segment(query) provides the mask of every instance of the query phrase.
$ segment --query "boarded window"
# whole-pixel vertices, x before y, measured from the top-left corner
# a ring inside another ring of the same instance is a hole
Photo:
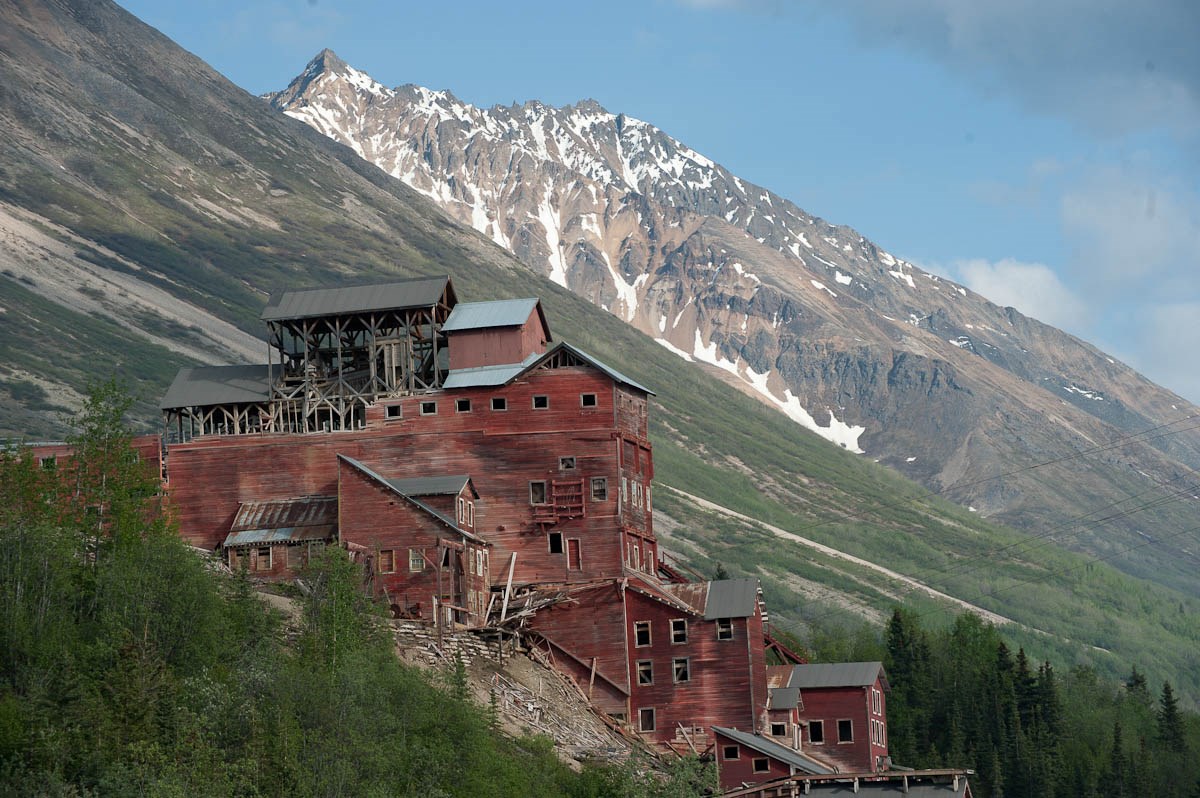
[[[638,621],[634,623],[635,629],[635,646],[640,647],[651,645],[651,621]]]
[[[567,539],[568,570],[582,570],[581,557],[581,543],[579,539]]]
[[[690,670],[688,658],[675,658],[673,661],[673,679],[675,683],[685,683],[690,681]]]
[[[716,640],[733,640],[733,621],[729,618],[720,618],[716,620]]]
[[[563,537],[561,532],[550,532],[548,535],[549,549],[549,553],[554,554],[564,554]]]
[[[603,477],[595,477],[590,480],[591,497],[593,501],[602,501],[607,500],[607,478]]]
[[[671,642],[674,644],[684,644],[688,642],[687,619],[673,619],[671,622]]]
[[[261,547],[257,549],[256,570],[270,570],[272,567],[272,547]]]
[[[769,759],[765,757],[753,759],[753,773],[764,773],[769,772],[770,768]]]
[[[529,483],[530,495],[530,503],[534,505],[547,504],[547,485],[545,481],[533,481]]]
[[[581,395],[581,406],[586,408],[591,407],[597,407],[597,396],[593,393],[585,393]]]
[[[838,743],[844,743],[853,742],[853,722],[849,719],[842,719],[837,721],[838,731]]]
[[[437,412],[437,401],[422,401],[420,404],[420,415],[435,415]]]
[[[639,685],[649,685],[653,684],[653,663],[649,660],[641,660],[637,662],[637,676]]]
[[[532,397],[532,406],[534,410],[548,409],[550,405],[549,400],[549,396],[545,395],[536,395]]]
[[[808,727],[809,729],[809,742],[813,744],[821,744],[824,742],[823,725],[823,721],[819,720],[809,721]]]
[[[387,550],[381,550],[379,554],[379,573],[393,573],[395,570],[395,554],[394,550],[389,549]]]
[[[507,402],[505,397],[491,397],[491,409],[494,411],[505,411],[507,408]]]
[[[646,732],[655,731],[656,725],[654,708],[640,708],[638,712],[639,722],[639,731]]]
[[[471,412],[471,399],[463,399],[461,398],[456,400],[456,411],[460,413],[466,413]]]
[[[736,760],[740,758],[740,748],[736,745],[727,745],[722,747],[722,759],[727,761],[732,760]]]
[[[423,550],[418,548],[409,549],[409,570],[415,572],[424,570],[424,563],[425,565]]]

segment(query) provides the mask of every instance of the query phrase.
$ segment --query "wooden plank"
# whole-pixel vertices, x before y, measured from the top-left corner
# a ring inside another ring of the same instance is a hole
[[[501,624],[505,620],[512,587],[513,578],[517,556],[515,551],[511,555],[508,571],[508,575],[504,592],[500,618]]]

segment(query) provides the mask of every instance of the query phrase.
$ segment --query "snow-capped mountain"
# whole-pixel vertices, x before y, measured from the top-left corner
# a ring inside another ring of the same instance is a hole
[[[411,85],[389,89],[325,50],[285,90],[269,97],[271,104],[342,143],[513,253],[526,265],[614,313],[683,358],[718,369],[731,381],[830,441],[894,466],[960,502],[1013,523],[1030,525],[1086,508],[1112,487],[1085,489],[1068,502],[1035,473],[979,480],[1055,456],[1081,450],[1200,411],[1085,343],[895,257],[849,228],[828,223],[764,188],[751,184],[645,121],[609,112],[591,100],[558,109],[536,102],[479,109],[444,92]],[[1200,438],[1188,432],[1122,451],[1127,467],[1153,482],[1178,474],[1178,460],[1200,466]]]

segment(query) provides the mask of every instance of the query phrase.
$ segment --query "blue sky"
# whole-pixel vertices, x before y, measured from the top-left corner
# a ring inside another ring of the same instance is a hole
[[[388,86],[414,82],[486,106],[536,99],[559,105],[593,97],[610,110],[647,120],[743,177],[765,186],[830,222],[849,225],[884,248],[933,271],[958,279],[986,296],[1085,338],[1187,398],[1200,404],[1200,46],[1200,3],[1190,0],[1005,0],[999,3],[944,0],[613,0],[602,3],[464,2],[422,3],[357,0],[128,0],[122,4],[253,94],[281,89],[325,46]]]

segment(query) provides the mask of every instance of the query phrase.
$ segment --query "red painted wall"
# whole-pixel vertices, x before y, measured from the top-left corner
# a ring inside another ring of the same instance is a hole
[[[740,787],[743,783],[754,784],[792,775],[792,768],[787,764],[742,745],[717,732],[715,736],[716,744],[715,752],[720,786],[725,790]],[[766,772],[754,772],[754,759],[767,759],[769,768]],[[725,757],[727,746],[734,746],[738,749],[736,758],[729,759]]]
[[[872,711],[870,696],[871,687],[854,687],[807,689],[801,692],[803,707],[799,715],[803,721],[823,720],[824,743],[812,743],[806,730],[803,741],[804,747],[818,756],[835,763],[845,772],[868,772],[876,770],[877,757],[887,757],[887,746],[871,743],[870,719],[886,721],[886,696],[877,680],[873,686],[881,695],[881,713],[877,714]],[[839,743],[837,721],[841,719],[850,719],[853,723],[853,743]]]
[[[450,369],[460,369],[491,365],[521,363],[529,354],[545,352],[548,335],[541,324],[536,308],[522,326],[517,326],[456,331],[449,334]]]

